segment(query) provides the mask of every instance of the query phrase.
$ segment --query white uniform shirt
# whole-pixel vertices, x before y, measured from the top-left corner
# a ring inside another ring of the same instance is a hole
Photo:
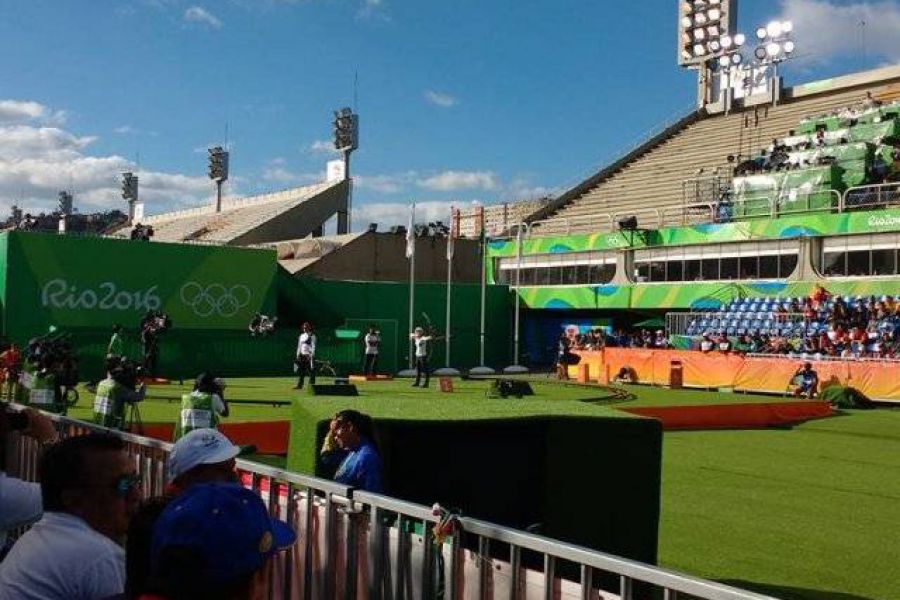
[[[0,562],[0,600],[96,600],[124,593],[125,575],[125,551],[108,538],[90,527],[85,521],[71,514],[58,512],[48,512],[14,544],[6,559]]]
[[[412,337],[415,345],[415,356],[418,358],[423,358],[427,356],[427,342],[433,338],[430,336],[422,336],[418,337]]]
[[[308,356],[313,357],[315,353],[316,339],[315,334],[304,332],[299,336],[297,350],[297,356]]]
[[[376,333],[367,333],[364,339],[365,345],[365,353],[369,355],[378,354],[379,345],[380,341],[380,335]]]
[[[42,503],[40,487],[38,483],[29,482],[8,476],[0,470],[0,548],[5,543],[8,530],[36,521],[42,514]]]

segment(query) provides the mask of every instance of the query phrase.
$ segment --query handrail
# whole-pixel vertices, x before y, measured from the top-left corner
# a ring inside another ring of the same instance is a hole
[[[357,582],[369,588],[368,598],[393,597],[386,588],[391,572],[420,582],[424,593],[433,579],[431,559],[435,553],[431,525],[439,521],[432,508],[404,500],[353,489],[337,483],[240,459],[236,466],[249,477],[249,487],[261,495],[272,515],[290,522],[298,531],[298,541],[283,560],[276,561],[268,581],[269,597],[298,598],[357,598]],[[551,598],[555,588],[580,589],[582,598],[597,597],[594,569],[617,575],[621,600],[631,600],[633,585],[643,583],[660,588],[668,600],[680,593],[707,600],[775,600],[770,597],[576,545],[467,517],[457,518],[458,529],[449,537],[451,567],[443,574],[453,597],[462,600],[473,597],[466,580],[474,577],[483,583],[484,568],[504,570],[510,577],[510,598],[524,597],[516,582],[538,583]],[[161,493],[170,443],[114,430],[64,416],[47,414],[63,436],[94,432],[112,434],[131,445],[126,447],[149,484],[144,495]],[[39,448],[36,443],[15,433],[7,437],[10,444],[11,475],[34,479]],[[560,560],[580,565],[581,581],[574,581],[557,572],[554,566]],[[521,550],[542,554],[544,568],[520,562]],[[468,556],[461,552],[463,536],[478,536],[478,551]],[[492,556],[490,542],[509,545],[510,562]],[[413,539],[404,523],[421,523],[425,528],[421,539]],[[477,598],[499,598],[499,587],[490,591],[481,584]],[[395,540],[398,552],[391,552],[391,540]],[[387,512],[397,516],[397,520],[387,519]],[[438,544],[438,551],[447,554],[447,549]]]

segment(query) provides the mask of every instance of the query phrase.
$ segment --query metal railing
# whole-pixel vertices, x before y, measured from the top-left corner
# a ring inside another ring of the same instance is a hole
[[[890,183],[858,186],[847,189],[842,196],[842,205],[841,210],[873,209],[900,206],[900,182],[896,183]],[[898,224],[900,224],[900,218],[898,218]]]
[[[665,317],[667,334],[685,335],[690,326],[695,322],[699,325],[702,320],[709,320],[716,319],[720,322],[715,326],[706,326],[706,330],[717,332],[721,329],[727,331],[731,326],[730,321],[749,321],[752,325],[753,321],[762,320],[751,316],[738,317],[732,316],[722,317],[727,314],[731,316],[731,313],[711,311],[713,312],[674,312],[666,313]],[[773,313],[772,318],[768,319],[780,326],[786,324],[797,325],[806,321],[805,316],[801,313]],[[694,335],[702,335],[704,331],[697,331]],[[742,329],[755,329],[750,326]],[[771,329],[763,326],[762,329]],[[724,325],[722,321],[728,321]],[[759,314],[755,312],[751,314]]]
[[[456,520],[457,527],[444,543],[436,543],[432,529],[440,519],[431,508],[385,496],[354,490],[331,481],[292,473],[240,459],[237,463],[244,485],[259,493],[273,516],[289,522],[298,533],[298,543],[277,558],[268,583],[268,597],[291,599],[428,599],[440,596],[453,600],[476,598],[483,600],[529,598],[630,600],[660,591],[664,600],[676,600],[681,595],[708,600],[775,600],[765,596],[540,536],[465,517]],[[121,437],[145,481],[144,498],[162,493],[165,482],[166,458],[172,444],[97,426],[58,415],[51,415],[62,437],[100,431]],[[8,436],[7,467],[9,475],[35,481],[39,447],[34,441],[14,433]]]

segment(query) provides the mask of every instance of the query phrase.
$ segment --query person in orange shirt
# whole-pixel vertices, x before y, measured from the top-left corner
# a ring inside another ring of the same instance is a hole
[[[0,382],[5,382],[8,386],[12,386],[18,381],[18,377],[21,366],[21,351],[15,343],[11,343],[7,349],[0,353]]]

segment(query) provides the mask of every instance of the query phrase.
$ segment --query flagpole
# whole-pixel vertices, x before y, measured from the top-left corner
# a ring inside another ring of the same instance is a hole
[[[452,272],[453,260],[455,253],[455,240],[459,231],[458,226],[458,210],[451,207],[450,222],[450,231],[447,240],[447,276],[446,299],[445,332],[445,367],[441,369],[436,370],[435,374],[441,376],[459,376],[459,371],[451,367],[451,303],[452,281]]]
[[[485,318],[486,308],[486,241],[485,223],[484,206],[480,207],[480,237],[481,281],[480,315],[479,352],[480,359],[479,366],[470,370],[470,374],[479,375],[489,375],[495,373],[495,370],[485,365],[485,348],[486,326]]]
[[[410,213],[407,232],[406,233],[406,249],[405,253],[410,262],[409,283],[409,325],[406,336],[408,347],[408,365],[407,369],[401,370],[397,375],[403,377],[411,377],[415,376],[414,363],[414,343],[410,335],[414,328],[415,284],[415,256],[416,252],[415,217],[415,202],[413,201],[410,208]]]
[[[528,226],[524,223],[520,223],[517,227],[517,255],[514,300],[515,304],[514,309],[514,343],[513,364],[505,368],[504,372],[509,374],[524,373],[528,373],[528,368],[519,364],[520,350],[520,311],[521,299],[519,294],[520,286],[520,278],[522,262],[524,233]]]

